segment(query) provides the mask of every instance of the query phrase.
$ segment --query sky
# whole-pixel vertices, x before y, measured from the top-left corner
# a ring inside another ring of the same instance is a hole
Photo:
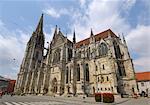
[[[45,47],[48,46],[46,42],[51,42],[54,31],[56,24],[64,34],[66,36],[72,41],[73,32],[74,28],[76,32],[77,41],[79,41],[90,36],[90,29],[92,28],[94,34],[110,29],[117,35],[120,36],[124,35],[127,42],[128,48],[132,59],[134,64],[135,72],[150,71],[150,0],[1,0],[0,3],[0,75],[12,79],[16,79],[25,51],[26,45],[32,33],[36,28],[40,17],[43,12],[44,14],[44,25],[45,43]]]

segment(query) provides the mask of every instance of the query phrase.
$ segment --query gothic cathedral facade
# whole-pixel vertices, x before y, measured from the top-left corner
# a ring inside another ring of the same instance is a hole
[[[44,47],[45,39],[43,31],[43,13],[36,29],[33,33],[27,44],[25,54],[21,64],[15,88],[15,92],[29,94],[38,94],[61,95],[91,95],[97,92],[110,92],[116,94],[129,94],[133,92],[137,92],[137,86],[135,78],[134,68],[133,65],[132,60],[128,51],[128,48],[124,36],[122,39],[114,34],[110,29],[94,35],[92,29],[89,38],[76,42],[76,36],[74,31],[73,36],[73,41],[71,41],[65,36],[63,34],[60,30],[58,30],[56,25],[52,41],[49,43],[49,47],[47,48]],[[44,50],[47,50],[47,52],[44,56]]]

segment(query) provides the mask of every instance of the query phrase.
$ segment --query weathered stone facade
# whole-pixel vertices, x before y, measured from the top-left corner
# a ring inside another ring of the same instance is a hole
[[[129,54],[127,45],[124,37],[122,39],[114,34],[110,29],[102,32],[95,35],[93,34],[92,29],[90,37],[81,41],[76,43],[75,32],[73,34],[73,43],[68,39],[63,34],[59,29],[58,31],[56,26],[53,38],[49,45],[46,55],[44,57],[44,44],[43,21],[43,15],[42,15],[36,30],[33,33],[27,45],[25,55],[22,62],[15,89],[14,91],[29,94],[38,94],[61,95],[69,95],[67,94],[76,95],[81,95],[85,94],[88,95],[92,94],[96,92],[111,92],[116,94],[121,93],[125,93],[127,94],[133,92],[137,92],[137,87],[132,60]]]

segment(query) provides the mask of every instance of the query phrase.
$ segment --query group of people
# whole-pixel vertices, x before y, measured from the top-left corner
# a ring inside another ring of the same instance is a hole
[[[0,91],[0,97],[1,99],[3,95],[8,94],[2,91]],[[15,94],[13,93],[9,93],[9,95],[13,96]]]

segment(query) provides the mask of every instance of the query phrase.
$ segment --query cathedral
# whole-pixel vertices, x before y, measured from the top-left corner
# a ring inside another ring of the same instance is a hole
[[[86,95],[88,96],[98,92],[109,92],[115,94],[129,94],[137,92],[137,84],[135,79],[135,75],[133,63],[129,53],[125,38],[123,37],[121,38],[109,29],[99,33],[95,34],[93,33],[92,29],[89,33],[89,37],[76,43],[76,35],[74,30],[73,35],[73,40],[71,41],[62,33],[60,29],[55,28],[52,40],[49,44],[48,48],[44,48],[45,39],[43,29],[43,13],[39,21],[38,25],[36,29],[32,34],[27,44],[23,60],[22,61],[18,75],[16,84],[15,88],[15,92],[20,94],[53,95],[60,95],[64,96],[71,95],[73,96]],[[46,54],[44,54],[44,50],[46,50]]]

